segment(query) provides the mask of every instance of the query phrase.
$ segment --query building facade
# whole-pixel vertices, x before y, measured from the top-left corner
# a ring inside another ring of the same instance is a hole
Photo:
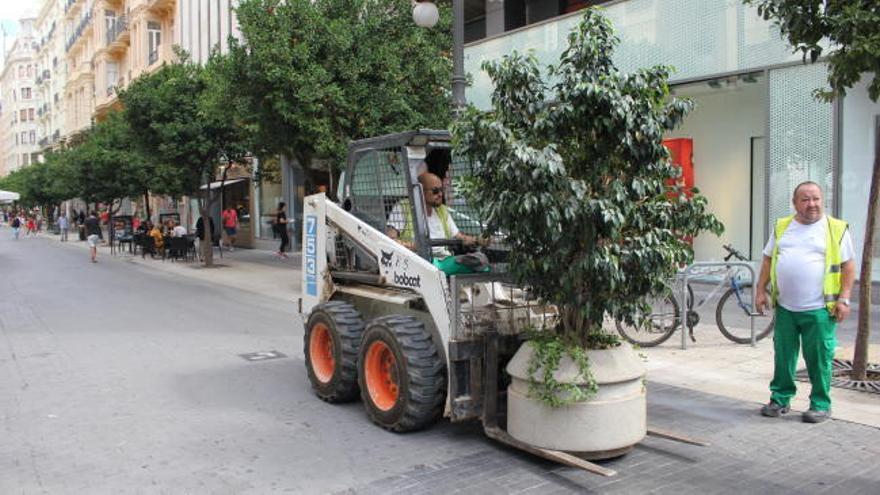
[[[65,129],[65,117],[64,90],[66,79],[64,32],[61,22],[65,0],[48,0],[43,3],[36,19],[35,28],[38,45],[36,86],[41,100],[37,113],[39,123],[38,144],[42,153],[58,145]]]
[[[827,66],[822,61],[805,65],[772,24],[760,18],[755,9],[731,0],[621,0],[611,1],[467,0],[465,68],[474,83],[467,90],[468,101],[480,107],[489,107],[492,84],[480,65],[515,51],[531,51],[543,65],[554,64],[567,45],[567,35],[581,18],[576,11],[591,4],[600,4],[621,39],[613,58],[620,70],[629,71],[660,64],[675,67],[670,83],[676,96],[691,98],[697,105],[682,127],[669,134],[668,138],[689,140],[693,148],[692,162],[695,185],[708,197],[710,208],[727,227],[723,236],[703,235],[694,242],[697,260],[719,260],[724,254],[722,244],[731,244],[758,261],[775,219],[791,213],[791,190],[801,181],[812,180],[824,186],[827,212],[848,219],[856,246],[860,246],[864,234],[865,216],[880,106],[869,101],[864,81],[833,104],[815,100],[813,90],[827,86]],[[875,277],[880,273],[875,262]]]
[[[2,105],[0,112],[0,165],[0,175],[5,175],[22,167],[29,165],[39,158],[38,136],[39,128],[37,112],[41,105],[40,93],[37,89],[38,45],[34,32],[35,18],[25,18],[20,21],[20,33],[6,54],[4,67],[0,79],[0,98]]]

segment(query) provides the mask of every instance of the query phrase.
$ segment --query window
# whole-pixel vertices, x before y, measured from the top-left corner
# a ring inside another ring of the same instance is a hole
[[[31,88],[27,87],[21,89],[22,99],[27,100],[31,99],[32,95]]]
[[[23,154],[22,155],[22,165],[25,166],[29,165],[30,163],[29,161],[30,155],[26,153],[25,153]]]
[[[27,110],[25,109],[21,109],[19,113],[19,120],[23,122],[27,120]]]
[[[25,69],[23,65],[19,65],[18,68],[19,77],[22,78],[24,77],[25,73]]]
[[[29,121],[33,121],[34,119],[34,108],[29,108],[28,111],[28,119]]]
[[[26,71],[27,77],[32,77],[33,75],[33,66],[31,65],[27,65]]]
[[[22,131],[20,134],[20,142],[21,144],[25,144],[27,140],[27,133],[26,131]]]
[[[16,146],[19,145],[19,137],[17,133],[16,133],[14,137],[15,137],[15,144]]]
[[[110,96],[114,90],[117,84],[118,78],[118,66],[116,62],[108,62],[106,69],[106,77],[107,95]]]
[[[36,131],[33,130],[29,132],[29,143],[32,144],[36,143]]]
[[[155,63],[158,59],[158,53],[161,42],[161,27],[159,23],[150,21],[152,22],[148,22],[148,50],[149,48],[148,56],[149,64]]]

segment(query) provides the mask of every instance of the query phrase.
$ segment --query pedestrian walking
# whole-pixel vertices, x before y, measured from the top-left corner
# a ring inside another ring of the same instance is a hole
[[[790,410],[790,402],[796,392],[795,375],[799,351],[802,346],[811,386],[810,407],[802,416],[804,422],[819,423],[831,417],[830,388],[834,353],[836,346],[836,324],[845,320],[850,312],[850,295],[855,276],[854,250],[847,223],[824,214],[822,190],[816,182],[803,182],[794,189],[792,201],[797,214],[777,220],[773,234],[764,248],[761,272],[755,293],[757,308],[762,311],[772,305],[775,309],[774,348],[774,375],[770,385],[770,402],[761,408],[761,415],[776,418]],[[769,300],[765,289],[769,282],[771,289]]]
[[[97,247],[102,235],[100,224],[96,212],[92,211],[84,223],[86,237],[90,250],[91,263],[96,263]]]
[[[12,229],[14,241],[19,239],[21,224],[21,220],[17,214],[14,214],[10,225]]]
[[[236,239],[237,230],[239,227],[239,223],[238,214],[235,208],[229,205],[222,213],[222,220],[227,239],[226,243],[229,251],[234,251],[234,246]]]
[[[34,217],[29,215],[26,221],[26,236],[31,235],[36,236],[37,232],[36,231],[36,223]]]
[[[274,228],[281,240],[279,251],[274,254],[282,258],[288,258],[286,251],[289,245],[288,222],[285,210],[286,206],[286,202],[280,202],[276,211],[275,217]]]
[[[60,213],[57,221],[60,232],[60,241],[64,242],[68,241],[69,225],[68,219],[64,213]]]

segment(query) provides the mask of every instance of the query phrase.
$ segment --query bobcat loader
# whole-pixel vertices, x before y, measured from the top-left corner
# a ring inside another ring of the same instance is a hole
[[[419,130],[357,141],[351,144],[338,204],[322,194],[305,197],[303,215],[303,280],[299,311],[305,323],[304,350],[307,373],[317,397],[333,404],[361,399],[372,422],[391,431],[404,432],[425,428],[445,416],[454,422],[480,420],[488,437],[542,457],[609,477],[615,472],[567,453],[532,446],[511,437],[505,430],[507,381],[503,368],[522,342],[524,331],[552,323],[556,309],[531,299],[528,292],[511,284],[505,273],[507,252],[497,239],[483,250],[492,267],[489,272],[448,276],[431,263],[432,251],[439,246],[462,253],[461,241],[429,239],[419,174],[428,170],[443,179],[445,203],[460,232],[481,237],[484,225],[456,190],[454,179],[471,174],[471,164],[453,160],[448,131]],[[386,234],[403,202],[410,211],[415,249],[409,250]],[[648,433],[697,445],[702,442],[651,429]]]

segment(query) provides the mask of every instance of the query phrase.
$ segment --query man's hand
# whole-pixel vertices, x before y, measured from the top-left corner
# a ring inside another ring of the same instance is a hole
[[[845,320],[849,316],[850,310],[850,305],[840,302],[836,302],[832,311],[832,315],[833,314],[837,322],[841,322]]]
[[[766,290],[758,290],[755,295],[756,307],[756,311],[762,315],[764,314],[765,309],[770,310],[770,305],[767,296]]]

